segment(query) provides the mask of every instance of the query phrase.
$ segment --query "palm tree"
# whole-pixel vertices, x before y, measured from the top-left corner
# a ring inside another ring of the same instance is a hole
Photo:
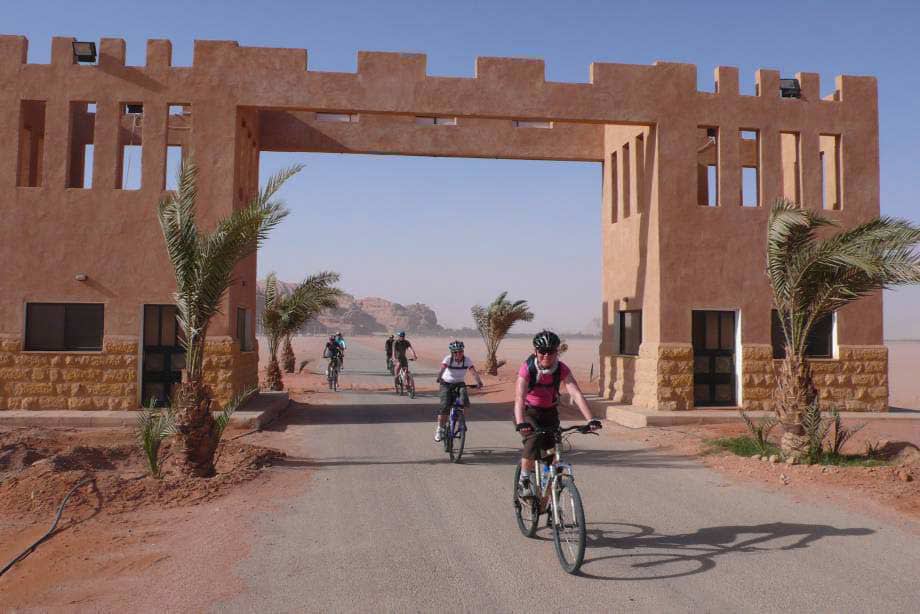
[[[809,336],[816,323],[851,302],[884,288],[920,282],[920,255],[914,249],[920,240],[920,229],[905,221],[882,217],[821,240],[817,239],[817,230],[836,225],[834,221],[786,200],[779,200],[773,205],[768,222],[767,249],[767,270],[785,341],[785,357],[779,370],[774,398],[774,409],[784,429],[782,448],[786,456],[799,456],[804,442],[803,414],[810,407],[816,409],[817,397],[808,360],[805,354]]]
[[[307,278],[287,296],[278,293],[277,278],[273,272],[267,276],[265,290],[265,304],[262,314],[262,328],[269,341],[269,362],[266,373],[266,384],[270,390],[283,390],[282,374],[277,361],[278,347],[283,338],[290,344],[290,337],[310,319],[319,314],[322,310],[336,307],[343,292],[332,285],[339,280],[339,274],[332,272],[321,272]]]
[[[496,356],[499,345],[514,324],[520,321],[530,321],[534,318],[534,314],[530,312],[526,300],[520,300],[513,302],[506,300],[507,290],[498,295],[488,307],[477,305],[471,309],[473,319],[485,343],[487,354],[485,369],[490,374],[495,376],[500,365],[497,360]]]
[[[211,234],[200,231],[196,223],[197,185],[197,168],[190,157],[182,162],[178,175],[178,189],[167,194],[159,203],[158,216],[168,255],[176,275],[176,290],[174,297],[178,312],[177,320],[183,333],[182,343],[186,351],[186,369],[174,395],[173,406],[176,412],[176,430],[180,445],[179,464],[187,474],[199,476],[213,475],[213,460],[217,444],[215,422],[211,414],[212,391],[203,383],[203,364],[206,336],[211,319],[219,313],[222,300],[233,281],[234,267],[244,258],[254,252],[271,231],[289,213],[275,196],[284,183],[301,169],[300,165],[293,166],[272,176],[247,207],[237,210],[217,223]]]
[[[296,364],[296,356],[293,350],[291,339],[292,335],[289,334],[284,336],[282,347],[282,365],[284,373],[294,373]]]

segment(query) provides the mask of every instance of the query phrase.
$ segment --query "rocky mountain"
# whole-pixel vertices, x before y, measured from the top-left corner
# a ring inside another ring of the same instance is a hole
[[[436,314],[430,307],[419,303],[404,305],[376,297],[358,298],[347,294],[340,300],[338,308],[325,312],[316,319],[308,322],[302,332],[316,334],[340,331],[347,335],[362,335],[382,332],[403,330],[411,334],[440,335],[447,331],[438,323]],[[257,287],[257,322],[261,321],[261,313],[264,306],[264,281],[259,280]],[[279,292],[289,295],[297,284],[278,281]]]

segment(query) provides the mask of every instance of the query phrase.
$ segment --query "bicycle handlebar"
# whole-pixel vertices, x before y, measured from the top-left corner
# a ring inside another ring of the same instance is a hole
[[[582,434],[589,434],[600,435],[595,431],[590,429],[588,424],[562,428],[560,427],[531,429],[534,434],[555,434],[562,435],[568,432],[576,431]]]

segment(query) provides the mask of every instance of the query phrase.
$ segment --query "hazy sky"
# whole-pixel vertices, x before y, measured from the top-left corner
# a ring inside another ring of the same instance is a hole
[[[127,39],[128,64],[144,64],[146,38],[171,38],[175,65],[190,64],[193,39],[231,39],[247,45],[308,48],[310,69],[355,71],[357,50],[427,52],[429,75],[472,76],[476,55],[545,58],[547,80],[587,81],[590,61],[651,63],[659,59],[697,64],[700,87],[711,91],[712,70],[717,64],[740,67],[742,91],[753,92],[754,72],[759,67],[780,69],[784,76],[800,71],[821,73],[823,94],[832,90],[836,74],[869,74],[879,78],[881,138],[882,213],[919,221],[920,175],[914,155],[920,137],[917,100],[920,95],[920,2],[628,2],[608,1],[371,2],[171,1],[141,2],[99,0],[91,2],[3,2],[2,31],[30,37],[30,62],[47,62],[52,34],[95,40],[105,35]],[[296,160],[308,165],[284,192],[293,213],[260,254],[260,275],[275,269],[283,280],[295,280],[304,273],[327,268],[342,272],[344,289],[359,296],[376,295],[402,302],[425,302],[434,308],[447,326],[469,325],[469,307],[507,289],[514,298],[528,298],[540,325],[577,330],[599,314],[600,238],[599,234],[600,168],[596,164],[330,155],[272,155],[264,155],[263,169],[267,172]],[[920,337],[920,287],[886,295],[886,338]]]

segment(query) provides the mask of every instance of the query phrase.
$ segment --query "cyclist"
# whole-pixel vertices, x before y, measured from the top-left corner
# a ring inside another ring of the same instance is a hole
[[[535,335],[533,339],[534,352],[520,367],[517,378],[514,411],[516,430],[521,434],[523,444],[519,490],[520,496],[533,496],[531,477],[536,459],[542,450],[551,449],[556,445],[552,434],[535,434],[535,428],[554,428],[560,425],[558,412],[559,388],[562,382],[591,429],[596,430],[601,428],[601,422],[593,418],[589,407],[569,367],[557,359],[561,339],[552,331],[544,330]]]
[[[411,375],[409,371],[408,364],[407,351],[411,351],[413,360],[417,360],[417,355],[411,344],[406,338],[406,333],[403,331],[399,331],[396,339],[393,345],[393,352],[394,360],[397,364],[395,375],[395,379],[398,380],[402,370],[406,370],[407,383],[411,381]]]
[[[344,368],[344,357],[347,346],[342,334],[339,330],[335,335],[335,340],[338,345],[340,349],[339,364],[340,368]]]
[[[390,334],[385,342],[385,346],[386,362],[388,371],[392,372],[392,366],[393,346],[395,339],[393,334]]]
[[[324,348],[323,354],[323,358],[327,358],[330,360],[330,364],[334,361],[338,361],[338,365],[341,366],[342,351],[340,346],[337,341],[336,337],[332,334],[329,338]]]
[[[440,406],[434,441],[441,442],[446,433],[445,427],[456,394],[460,394],[463,407],[469,407],[469,399],[465,384],[466,375],[469,371],[476,377],[478,387],[482,388],[482,380],[471,359],[464,355],[464,342],[456,340],[449,343],[449,354],[442,360],[441,369],[435,381],[440,384]]]

